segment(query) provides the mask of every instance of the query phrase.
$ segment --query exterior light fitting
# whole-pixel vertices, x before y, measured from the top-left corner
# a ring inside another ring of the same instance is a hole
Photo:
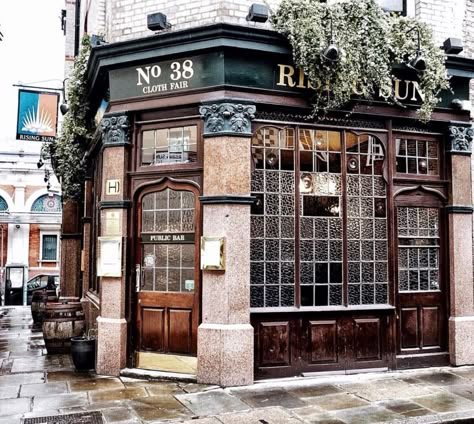
[[[330,25],[330,41],[328,47],[324,49],[324,50],[321,54],[322,57],[325,61],[333,63],[337,62],[339,58],[339,50],[335,43],[333,35],[333,26],[332,17],[328,11],[324,17],[323,19],[327,18],[329,15]]]
[[[66,102],[64,102],[64,103],[60,105],[60,111],[62,115],[64,115],[68,112],[69,108]]]
[[[171,24],[168,22],[167,17],[166,15],[160,12],[159,12],[147,15],[147,28],[153,31],[158,31],[167,29],[171,28]]]
[[[406,34],[408,34],[414,30],[418,31],[417,32],[417,45],[416,56],[406,64],[409,68],[413,69],[418,72],[422,72],[427,69],[426,68],[426,61],[423,56],[423,53],[421,49],[420,32],[419,28],[415,26],[406,32]]]
[[[267,6],[263,4],[259,4],[255,3],[250,6],[248,16],[247,14],[246,20],[248,21],[264,23],[268,20],[269,15],[269,11]]]
[[[461,39],[450,37],[445,40],[442,47],[444,50],[446,54],[458,54],[463,51],[463,43]]]
[[[37,165],[38,169],[42,167],[44,164],[43,160],[42,159],[41,157],[37,163]]]

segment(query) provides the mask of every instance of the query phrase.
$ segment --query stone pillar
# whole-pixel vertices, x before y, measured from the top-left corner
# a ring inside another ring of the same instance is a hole
[[[118,277],[101,276],[100,281],[100,315],[97,319],[98,329],[97,361],[96,369],[99,374],[112,375],[118,376],[120,372],[126,365],[127,327],[127,322],[125,318],[126,287],[126,264],[127,248],[126,243],[128,231],[127,225],[130,202],[128,198],[128,191],[126,174],[128,167],[129,150],[130,146],[129,135],[129,123],[127,115],[123,113],[112,113],[105,115],[102,120],[101,127],[103,133],[102,170],[102,189],[100,205],[100,225],[102,237],[117,237],[122,239],[122,275]],[[99,243],[95,239],[93,243]]]
[[[200,111],[204,119],[204,171],[203,194],[201,198],[203,219],[203,237],[225,237],[225,271],[202,270],[202,322],[198,329],[198,382],[226,386],[253,384],[253,345],[254,335],[250,319],[250,206],[253,200],[250,195],[251,159],[251,120],[255,111],[255,106],[246,104],[228,103],[219,103],[201,106]]]
[[[473,277],[472,242],[473,211],[471,193],[472,178],[471,173],[471,144],[474,132],[471,127],[449,126],[448,157],[451,173],[451,185],[449,203],[447,207],[449,219],[449,254],[450,296],[449,341],[450,363],[457,366],[469,364],[474,364],[474,300]]]

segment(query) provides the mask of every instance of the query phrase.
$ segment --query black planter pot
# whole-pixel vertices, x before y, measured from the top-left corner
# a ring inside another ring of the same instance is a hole
[[[77,370],[87,370],[95,368],[96,338],[76,337],[71,337],[71,349],[72,359],[75,366]]]

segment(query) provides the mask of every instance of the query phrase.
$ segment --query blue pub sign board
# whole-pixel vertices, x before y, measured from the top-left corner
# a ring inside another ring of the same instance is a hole
[[[59,93],[43,92],[19,89],[17,125],[16,138],[19,140],[23,140],[45,142],[55,141],[57,133],[58,109],[59,97]]]

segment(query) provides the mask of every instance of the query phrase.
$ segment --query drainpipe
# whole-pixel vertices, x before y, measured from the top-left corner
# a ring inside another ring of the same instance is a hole
[[[75,9],[75,22],[74,29],[75,27],[74,42],[74,57],[78,56],[79,51],[80,37],[80,27],[81,5],[81,0],[76,0]]]

